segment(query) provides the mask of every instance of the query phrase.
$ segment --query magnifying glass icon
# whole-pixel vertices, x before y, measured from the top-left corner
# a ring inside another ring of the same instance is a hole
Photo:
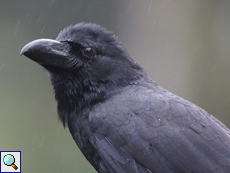
[[[3,160],[4,164],[8,166],[12,166],[16,171],[18,168],[15,164],[15,159],[13,155],[9,154],[8,154],[4,156]]]

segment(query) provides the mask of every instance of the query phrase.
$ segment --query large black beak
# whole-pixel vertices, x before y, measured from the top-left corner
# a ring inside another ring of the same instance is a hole
[[[67,64],[69,55],[70,54],[65,51],[66,49],[66,44],[63,43],[55,40],[47,39],[37,39],[39,40],[35,40],[25,45],[22,49],[20,53],[20,55],[24,55],[30,59],[38,63],[43,66],[50,66],[63,67]]]

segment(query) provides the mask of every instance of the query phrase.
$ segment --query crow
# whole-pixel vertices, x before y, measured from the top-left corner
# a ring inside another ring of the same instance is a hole
[[[83,154],[96,170],[101,173],[215,173],[230,173],[230,130],[217,119],[198,106],[168,91],[149,78],[141,66],[134,62],[113,33],[99,25],[90,23],[79,23],[68,27],[61,31],[56,40],[48,39],[40,39],[32,41],[23,47],[20,54],[25,56],[39,64],[47,70],[52,84],[57,102],[58,114],[64,125],[68,126],[70,132],[74,140]]]

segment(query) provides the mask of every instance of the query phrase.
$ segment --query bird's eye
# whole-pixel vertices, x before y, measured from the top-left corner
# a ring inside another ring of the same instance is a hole
[[[87,47],[83,49],[83,53],[86,57],[91,58],[94,54],[93,49],[89,47]]]

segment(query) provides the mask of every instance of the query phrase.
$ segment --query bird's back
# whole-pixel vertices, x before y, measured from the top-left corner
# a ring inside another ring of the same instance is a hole
[[[145,82],[124,88],[121,92],[115,95],[105,102],[97,104],[90,113],[89,118],[93,141],[104,162],[111,167],[114,172],[207,172],[230,172],[230,132],[228,128],[215,118],[199,107],[165,90],[153,82],[149,80]]]

